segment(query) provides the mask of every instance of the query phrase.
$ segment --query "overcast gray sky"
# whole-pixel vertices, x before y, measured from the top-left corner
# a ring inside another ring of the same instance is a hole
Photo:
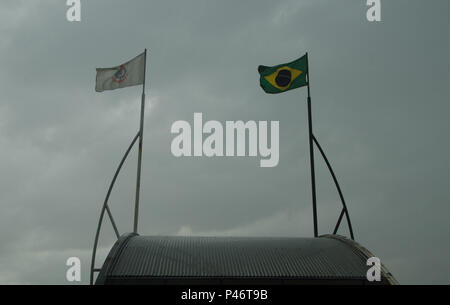
[[[336,171],[350,211],[357,240],[379,257],[401,283],[450,283],[450,172],[449,118],[450,108],[450,76],[449,1],[382,1],[381,23],[369,23],[366,19],[366,1],[302,1],[298,0],[268,1],[154,1],[82,0],[81,22],[68,23],[65,1],[3,0],[0,8],[0,283],[65,284],[66,259],[71,256],[81,257],[83,283],[88,283],[90,258],[97,221],[107,188],[120,159],[139,128],[140,86],[100,93],[95,92],[95,68],[119,65],[148,48],[147,99],[143,161],[140,234],[164,234],[280,236],[313,236],[307,129],[306,87],[277,95],[266,95],[259,86],[258,65],[274,65],[293,60],[309,51],[314,131]],[[177,120],[193,121],[193,112],[202,112],[205,120],[276,120],[280,122],[280,162],[276,168],[259,168],[259,158],[175,158],[170,151],[172,123]],[[137,152],[134,148],[117,181],[110,203],[121,233],[132,231]],[[339,198],[324,164],[316,150],[319,221],[319,234],[331,233],[339,213]],[[107,221],[101,234],[99,266],[115,240],[111,227]],[[348,234],[344,225],[341,234]]]

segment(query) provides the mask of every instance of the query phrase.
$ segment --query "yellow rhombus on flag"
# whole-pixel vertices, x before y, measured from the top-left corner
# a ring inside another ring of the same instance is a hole
[[[264,91],[271,94],[280,93],[307,85],[306,76],[308,72],[308,64],[306,54],[300,58],[292,62],[271,67],[263,66],[262,65],[258,67],[258,71],[260,74],[260,84]]]

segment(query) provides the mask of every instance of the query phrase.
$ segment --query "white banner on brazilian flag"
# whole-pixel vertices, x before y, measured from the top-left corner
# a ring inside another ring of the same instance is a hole
[[[96,82],[96,86],[95,90],[98,92],[102,92],[106,90],[112,90],[132,86],[141,85],[144,83],[145,67],[145,52],[144,52],[131,60],[121,65],[115,67],[109,68],[97,68]]]

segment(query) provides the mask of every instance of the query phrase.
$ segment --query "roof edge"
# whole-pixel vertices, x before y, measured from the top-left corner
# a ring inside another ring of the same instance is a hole
[[[323,235],[319,236],[319,238],[329,238],[337,240],[344,243],[350,247],[355,253],[363,258],[367,261],[370,257],[376,257],[369,250],[353,240],[351,240],[344,236],[338,235],[328,234]],[[381,269],[382,277],[383,277],[387,280],[390,285],[399,285],[399,283],[392,274],[381,261]]]
[[[104,262],[100,272],[95,282],[95,285],[104,285],[106,281],[109,272],[113,266],[115,262],[128,242],[132,237],[139,236],[139,234],[135,233],[125,233],[117,240],[113,246]]]

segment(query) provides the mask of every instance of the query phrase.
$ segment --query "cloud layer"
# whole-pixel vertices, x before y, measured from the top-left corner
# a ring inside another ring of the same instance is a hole
[[[274,65],[295,59],[308,50],[310,57],[314,132],[334,166],[348,203],[358,241],[379,256],[401,283],[450,283],[450,266],[448,262],[450,231],[449,182],[450,148],[447,132],[449,128],[450,41],[444,30],[449,28],[449,2],[444,0],[426,4],[422,1],[382,1],[382,22],[377,24],[366,22],[364,1],[214,1],[198,0],[173,2],[161,1],[82,1],[82,22],[70,23],[65,20],[65,2],[51,0],[35,2],[22,0],[0,3],[0,93],[0,283],[65,284],[66,258],[80,256],[83,266],[82,283],[87,283],[93,238],[102,202],[116,166],[138,129],[140,89],[136,87],[95,94],[95,68],[118,65],[149,48],[140,227],[141,234],[295,236],[312,236],[312,229],[305,89],[300,89],[274,96],[265,94],[259,87],[257,65]],[[280,162],[276,168],[260,168],[258,158],[174,158],[170,152],[171,124],[178,119],[192,121],[194,112],[202,112],[205,120],[280,120]],[[134,149],[116,183],[110,203],[121,233],[132,231],[136,161]],[[320,234],[330,233],[340,212],[338,197],[325,166],[316,154]],[[102,235],[99,265],[114,242],[114,232],[106,221]]]

